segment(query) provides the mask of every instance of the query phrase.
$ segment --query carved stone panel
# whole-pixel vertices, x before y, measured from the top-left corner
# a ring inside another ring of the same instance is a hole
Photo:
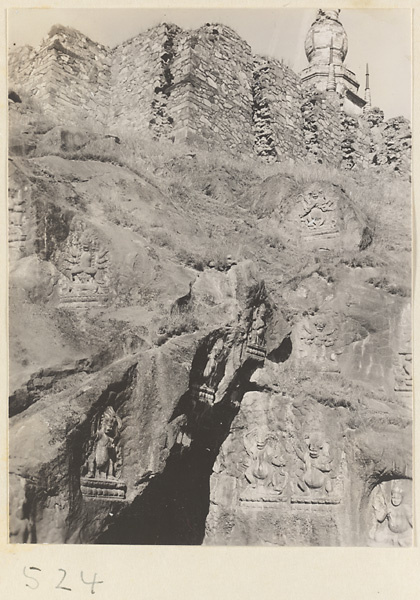
[[[412,352],[400,352],[397,356],[395,363],[395,386],[394,388],[396,392],[405,392],[412,393]]]
[[[87,444],[85,451],[85,461],[82,468],[81,487],[82,494],[86,496],[120,499],[125,499],[126,485],[120,480],[122,461],[120,442],[120,434],[122,426],[121,420],[112,407],[108,406],[102,414],[98,415],[92,424],[91,437]]]
[[[334,372],[339,371],[338,356],[341,350],[338,346],[338,336],[339,332],[338,327],[332,315],[316,313],[304,317],[297,327],[297,333],[299,341],[301,359],[306,357],[319,365],[320,370]]]
[[[266,355],[266,343],[265,339],[266,327],[266,306],[263,304],[255,308],[253,312],[251,327],[247,337],[246,352],[258,361],[264,362]]]
[[[26,208],[26,204],[25,197],[28,191],[28,185],[15,190],[10,190],[9,199],[9,205],[8,209],[9,213],[9,246],[12,256],[18,258],[25,245],[27,236],[26,231],[26,218],[25,214]]]
[[[100,243],[94,235],[80,224],[74,232],[69,236],[60,265],[62,273],[59,283],[60,305],[75,308],[86,308],[90,306],[101,305],[105,303],[108,297],[109,287],[109,278],[108,274],[109,262],[108,252]]]
[[[253,429],[244,435],[244,445],[248,458],[244,475],[246,483],[240,497],[241,502],[278,502],[287,501],[284,494],[288,481],[288,475],[286,471],[285,450],[279,439],[279,435],[271,431],[266,427],[260,426]]]
[[[208,356],[207,362],[203,372],[202,381],[201,385],[198,388],[198,399],[213,405],[215,398],[217,383],[216,381],[218,365],[220,361],[224,346],[224,342],[222,338],[219,338],[213,346]]]
[[[341,502],[343,488],[342,473],[342,456],[338,449],[333,447],[325,434],[320,431],[311,431],[302,441],[298,441],[295,445],[296,454],[300,462],[295,474],[294,493],[291,499],[292,503],[319,504],[337,504]]]
[[[31,490],[27,480],[18,476],[14,476],[20,482],[13,487],[13,492],[10,497],[10,508],[11,510],[9,520],[9,534],[11,543],[35,543],[33,511],[31,508]]]
[[[411,346],[412,336],[411,307],[408,303],[402,310],[397,329],[396,356],[395,354],[393,363],[394,371],[394,391],[405,396],[410,396],[412,392],[412,344]]]
[[[371,546],[394,547],[407,547],[412,545],[413,524],[411,496],[411,481],[395,479],[391,481],[383,482],[375,487],[370,496],[369,509],[369,521],[368,544]]]
[[[337,209],[336,198],[332,195],[328,195],[320,188],[314,185],[309,187],[301,197],[300,210],[300,219],[302,228],[302,232],[305,239],[314,241],[318,238],[324,238],[322,244],[327,243],[326,240],[337,237],[339,232],[337,224]]]

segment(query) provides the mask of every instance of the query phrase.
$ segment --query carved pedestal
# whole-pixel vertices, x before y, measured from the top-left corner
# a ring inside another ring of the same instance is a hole
[[[273,489],[268,489],[265,485],[261,485],[254,488],[250,487],[244,490],[240,496],[240,501],[243,506],[251,506],[260,507],[266,504],[270,505],[274,503],[282,502],[286,502],[287,498],[283,494],[283,490],[278,491]]]
[[[265,346],[261,346],[256,344],[248,343],[246,347],[246,352],[254,358],[262,362],[265,360],[266,356],[266,351]]]
[[[105,304],[108,297],[108,288],[102,287],[101,289],[95,288],[90,289],[66,285],[61,282],[60,291],[60,305],[75,308],[87,308],[91,306],[100,306]]]
[[[198,396],[199,400],[200,400],[213,404],[215,399],[215,390],[205,384],[204,384],[198,388]]]
[[[80,488],[83,495],[88,497],[105,499],[120,500],[125,499],[126,493],[126,484],[118,480],[108,479],[102,479],[82,477]]]

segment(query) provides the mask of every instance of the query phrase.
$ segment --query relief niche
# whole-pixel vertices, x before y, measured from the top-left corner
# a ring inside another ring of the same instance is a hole
[[[15,189],[13,188],[9,189],[9,204],[8,208],[9,216],[9,237],[8,239],[11,257],[16,259],[21,257],[24,250],[27,237],[26,226],[27,216],[26,218],[27,203],[29,191],[29,186],[25,186]]]
[[[75,229],[70,235],[63,253],[60,268],[62,275],[59,281],[60,304],[77,308],[87,307],[93,305],[101,305],[106,302],[108,295],[109,276],[108,278],[109,262],[108,251],[102,246],[94,234],[86,229],[82,224],[78,224]]]
[[[412,511],[411,480],[398,480],[396,479],[378,484],[371,493],[369,505],[369,523],[368,546],[393,547],[408,547],[412,545],[413,524]]]
[[[92,423],[91,430],[91,435],[86,445],[84,453],[84,461],[81,474],[81,493],[86,496],[119,499],[125,499],[126,485],[121,481],[122,455],[120,437],[122,426],[122,422],[112,406],[108,406],[104,411],[96,416]]]
[[[260,426],[253,429],[244,435],[244,444],[247,455],[248,455],[247,466],[244,476],[247,484],[240,497],[241,501],[248,501],[277,502],[285,500],[282,495],[285,490],[288,480],[288,475],[284,469],[286,465],[284,457],[284,449],[279,439],[279,436],[264,426]]]
[[[251,357],[260,362],[264,362],[266,355],[266,342],[265,337],[267,325],[266,324],[266,317],[267,309],[264,303],[253,310],[251,326],[247,338],[246,351]]]
[[[219,364],[222,358],[224,346],[224,340],[220,337],[214,344],[208,356],[206,364],[203,372],[201,385],[199,386],[198,395],[200,400],[213,404],[215,397],[217,386],[218,370]]]
[[[312,431],[304,437],[303,441],[297,441],[294,446],[296,454],[299,460],[296,471],[295,492],[292,498],[292,502],[297,503],[328,504],[340,504],[342,493],[342,462],[339,449],[335,447],[322,431]]]
[[[331,194],[327,194],[324,190],[312,184],[300,197],[300,213],[299,215],[302,227],[304,238],[312,241],[320,236],[330,238],[334,238],[338,235],[337,218],[337,205],[335,196]]]

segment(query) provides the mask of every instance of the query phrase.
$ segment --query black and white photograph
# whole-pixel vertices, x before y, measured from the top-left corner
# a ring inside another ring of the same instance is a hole
[[[292,8],[9,8],[7,17],[8,161],[8,532],[10,544],[319,547],[408,548],[413,547],[412,250],[412,68],[411,11],[407,9]]]

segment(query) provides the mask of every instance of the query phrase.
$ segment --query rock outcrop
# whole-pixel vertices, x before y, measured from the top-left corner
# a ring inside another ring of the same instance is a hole
[[[10,541],[28,543],[337,545],[406,546],[411,544],[412,398],[409,144],[409,126],[403,118],[384,122],[381,112],[372,108],[359,117],[347,114],[329,92],[303,93],[298,77],[278,61],[254,57],[246,43],[227,27],[207,25],[192,33],[164,24],[110,51],[73,31],[57,26],[39,50],[23,49],[11,61],[11,74],[23,83],[10,96],[9,177]],[[177,144],[178,135],[195,143],[202,137],[207,145]],[[112,130],[102,127],[111,114]],[[85,93],[93,95],[90,105],[83,102]]]

